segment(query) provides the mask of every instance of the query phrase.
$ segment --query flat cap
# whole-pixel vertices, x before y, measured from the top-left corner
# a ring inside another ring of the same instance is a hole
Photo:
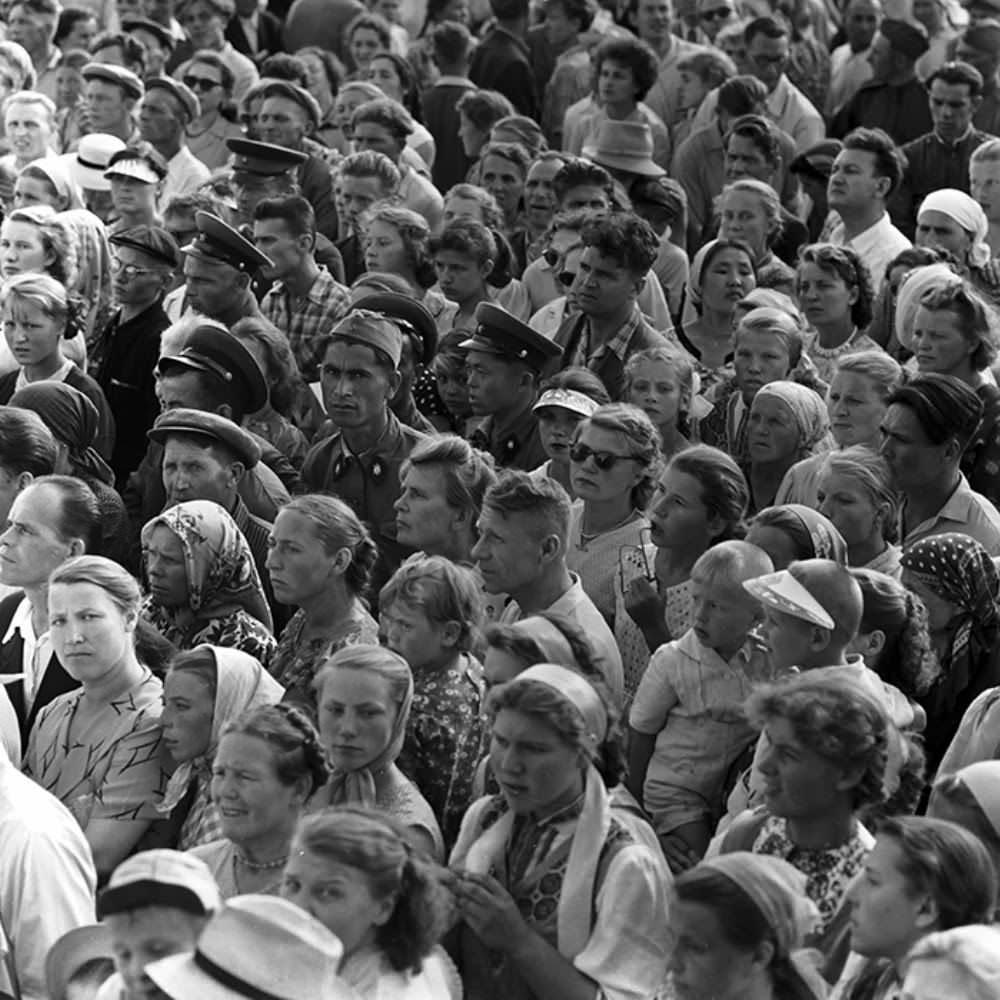
[[[305,153],[282,146],[241,138],[230,138],[225,141],[228,148],[233,154],[232,165],[234,170],[268,177],[278,176],[296,168],[309,159]]]
[[[256,360],[243,344],[226,329],[218,324],[207,322],[197,328],[189,337],[180,351],[175,355],[161,357],[158,364],[158,372],[165,373],[178,367],[210,373],[226,383],[235,385],[245,401],[245,412],[254,413],[267,403],[268,389],[265,377]]]
[[[399,326],[402,332],[410,337],[416,349],[416,361],[428,365],[436,353],[438,339],[437,326],[432,316],[422,303],[408,296],[392,292],[376,292],[362,296],[352,308],[383,314]]]
[[[137,100],[142,98],[144,91],[143,83],[136,74],[123,67],[111,64],[93,62],[84,66],[82,73],[84,80],[99,79],[122,88],[126,96]]]
[[[322,111],[318,102],[307,90],[287,80],[271,79],[264,84],[260,93],[260,98],[280,97],[290,100],[299,105],[308,115],[313,128],[318,128],[322,117]]]
[[[182,248],[182,252],[206,261],[225,264],[238,270],[251,273],[256,272],[259,268],[272,266],[272,262],[252,243],[214,214],[198,210],[195,214],[195,222],[198,232],[194,242]]]
[[[163,90],[173,96],[179,103],[183,109],[189,121],[198,118],[201,113],[200,102],[196,94],[184,83],[167,76],[156,76],[145,79],[145,87],[147,93],[155,89]]]
[[[562,356],[562,348],[548,338],[537,332],[500,307],[483,301],[476,309],[477,327],[471,338],[462,342],[461,347],[523,362],[538,373],[543,372],[549,363]]]
[[[337,323],[330,335],[334,338],[347,340],[369,346],[382,352],[390,358],[394,367],[398,367],[402,351],[402,332],[397,324],[380,313],[355,309]]]
[[[882,20],[879,31],[890,43],[893,50],[915,60],[928,51],[929,43],[926,33],[909,22],[892,19]]]
[[[827,182],[832,172],[833,164],[844,145],[838,140],[828,138],[814,144],[793,158],[788,169],[793,173],[807,176],[819,181]]]
[[[143,253],[149,257],[166,264],[174,270],[180,265],[180,251],[172,235],[163,228],[146,225],[138,225],[111,235],[108,240],[112,245],[130,247]]]
[[[176,40],[170,31],[162,25],[148,18],[140,17],[127,17],[121,20],[122,30],[126,32],[139,31],[144,31],[156,38],[161,46],[172,51],[176,46]]]
[[[253,468],[260,460],[261,450],[256,440],[248,432],[231,420],[216,413],[180,408],[162,412],[146,435],[154,442],[165,444],[170,436],[176,434],[195,435],[220,444],[230,449],[247,468]]]
[[[155,905],[171,906],[196,915],[205,916],[219,909],[222,902],[216,882],[206,864],[191,854],[167,849],[155,849],[136,854],[122,862],[112,874],[107,886],[98,896],[97,910],[98,918],[103,919],[109,915]]]

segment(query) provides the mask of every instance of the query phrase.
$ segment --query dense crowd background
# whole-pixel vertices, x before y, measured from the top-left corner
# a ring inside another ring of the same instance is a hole
[[[385,1000],[999,1000],[1000,987],[1000,297],[1000,1],[989,0],[604,0],[144,0],[8,0],[0,5],[0,905],[0,1000],[304,1000],[315,997]]]

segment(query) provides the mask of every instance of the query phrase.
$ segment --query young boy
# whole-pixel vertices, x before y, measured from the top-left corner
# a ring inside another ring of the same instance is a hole
[[[404,746],[396,764],[420,788],[439,820],[446,842],[452,843],[471,798],[476,769],[482,754],[485,726],[483,713],[484,687],[482,665],[470,652],[484,620],[480,586],[472,571],[440,556],[416,556],[404,563],[380,592],[380,625],[388,647],[406,659],[415,677],[412,704]]]
[[[724,787],[728,771],[753,743],[755,734],[742,715],[742,705],[756,682],[766,679],[764,660],[749,636],[761,619],[760,605],[740,585],[774,569],[768,555],[757,547],[741,541],[725,541],[707,550],[692,567],[693,603],[692,628],[679,639],[657,648],[642,678],[630,712],[629,789],[646,808],[671,867],[680,868],[703,855],[724,804]]]
[[[97,1000],[152,1000],[163,995],[145,973],[145,966],[169,955],[192,951],[208,919],[222,904],[218,888],[207,866],[189,854],[171,850],[159,849],[139,853],[121,863],[98,898],[97,916],[109,928],[117,972],[101,987]]]

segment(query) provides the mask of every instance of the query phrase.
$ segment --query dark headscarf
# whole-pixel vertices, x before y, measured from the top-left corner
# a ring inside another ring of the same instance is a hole
[[[98,480],[109,486],[114,483],[114,473],[93,446],[98,434],[100,417],[96,406],[82,392],[63,382],[44,380],[24,386],[11,397],[9,405],[33,411],[39,415],[57,440],[67,445],[74,474]]]

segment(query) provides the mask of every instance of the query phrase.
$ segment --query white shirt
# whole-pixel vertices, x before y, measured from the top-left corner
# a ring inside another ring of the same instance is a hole
[[[873,77],[873,71],[868,59],[870,47],[856,52],[852,50],[849,44],[845,43],[834,50],[831,54],[830,85],[827,100],[827,113],[832,116],[851,99],[861,86]]]
[[[157,199],[157,213],[162,216],[171,200],[176,197],[193,193],[210,178],[211,173],[207,166],[193,154],[186,145],[182,145],[178,152],[167,162],[168,171]]]
[[[5,644],[9,642],[19,633],[23,644],[22,660],[24,700],[26,714],[29,712],[53,653],[49,630],[36,637],[32,619],[32,610],[30,600],[25,596],[18,606],[7,630],[0,643]]]
[[[840,246],[849,246],[856,251],[867,267],[876,290],[880,288],[885,279],[885,273],[888,265],[898,254],[912,246],[910,240],[893,225],[887,212],[884,212],[880,219],[867,229],[850,240],[846,239],[844,223],[838,220],[829,231],[829,243]]]
[[[45,958],[53,945],[65,932],[95,922],[94,899],[97,880],[90,849],[81,828],[67,809],[53,796],[19,772],[0,749],[0,915],[13,944],[16,970],[23,1000],[45,1000],[48,996],[45,979]],[[0,960],[0,992],[13,993],[4,961]],[[0,958],[9,948],[6,935],[0,934]]]

